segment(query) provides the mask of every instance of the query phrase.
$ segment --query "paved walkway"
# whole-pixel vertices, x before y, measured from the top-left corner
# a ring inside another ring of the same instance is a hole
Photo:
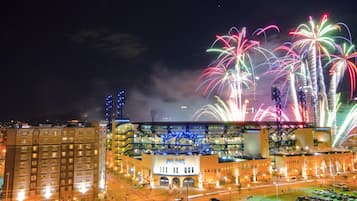
[[[329,183],[332,181],[319,179],[302,181],[286,182],[281,182],[277,184],[269,183],[251,183],[251,187],[242,187],[239,191],[237,185],[226,185],[216,189],[206,189],[202,190],[197,188],[179,188],[169,189],[166,187],[156,187],[152,189],[148,186],[140,187],[135,187],[130,179],[122,175],[116,175],[108,174],[107,181],[108,185],[107,200],[130,201],[169,201],[180,200],[177,198],[182,198],[183,201],[189,200],[192,201],[206,201],[214,197],[219,199],[222,201],[231,201],[246,200],[257,195],[264,196],[278,195],[296,192],[299,189],[309,186],[319,186],[323,183]]]

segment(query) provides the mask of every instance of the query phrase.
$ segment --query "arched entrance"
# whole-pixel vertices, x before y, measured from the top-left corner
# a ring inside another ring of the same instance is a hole
[[[168,186],[169,184],[169,179],[166,177],[161,177],[160,180],[160,186]]]
[[[189,186],[187,187],[194,187],[194,179],[193,179],[189,177],[190,178],[185,178],[183,181],[183,186],[185,187]]]
[[[180,186],[180,182],[179,178],[176,177],[172,179],[172,185],[175,186],[179,187]]]

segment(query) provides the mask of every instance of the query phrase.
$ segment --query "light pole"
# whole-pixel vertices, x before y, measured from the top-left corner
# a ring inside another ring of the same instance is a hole
[[[275,175],[276,179],[276,184],[275,182],[276,190],[276,200],[279,200],[279,191],[278,187],[279,183],[279,175]]]
[[[229,201],[231,201],[231,187],[228,187],[229,193]]]
[[[189,201],[188,194],[188,184],[189,186],[188,182],[186,185],[186,189],[187,201]]]
[[[9,181],[9,177],[10,173],[8,171],[6,174],[7,178],[6,187],[6,194],[5,198],[6,196],[6,201],[8,201],[8,193]]]

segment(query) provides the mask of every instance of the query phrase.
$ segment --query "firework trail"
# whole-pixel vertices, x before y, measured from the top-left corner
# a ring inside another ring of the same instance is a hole
[[[275,121],[277,119],[276,108],[275,106],[269,106],[265,108],[264,109],[262,104],[259,109],[257,111],[254,117],[253,116],[253,121],[264,121],[262,120],[269,121]],[[284,121],[290,121],[289,117],[283,112],[282,112],[281,116],[281,120]]]
[[[244,121],[245,119],[246,107],[247,105],[243,98],[244,89],[253,87],[254,89],[256,87],[255,78],[254,58],[258,53],[268,62],[273,55],[272,52],[260,46],[260,42],[246,38],[246,28],[239,30],[236,28],[231,28],[228,34],[229,35],[217,36],[211,47],[207,52],[219,54],[212,65],[205,69],[199,79],[200,84],[198,88],[202,90],[204,95],[210,96],[214,93],[223,97],[226,101],[219,99],[219,104],[203,107],[212,112],[204,112],[204,110],[199,110],[202,112],[212,114],[219,120],[240,121]],[[265,28],[261,28],[255,33],[259,35],[270,29],[279,29],[275,26],[271,25]],[[224,118],[223,115],[227,115]]]
[[[314,113],[314,122],[316,126],[322,126],[323,119],[328,104],[324,79],[321,62],[322,57],[330,57],[330,52],[329,48],[335,50],[335,45],[334,38],[329,35],[340,27],[336,24],[327,24],[327,15],[324,15],[321,20],[317,26],[310,15],[309,20],[309,24],[303,24],[299,25],[295,31],[289,33],[294,36],[300,38],[293,43],[293,49],[297,48],[302,52],[308,51],[308,67],[310,72],[311,82],[311,90],[312,102]]]
[[[274,68],[262,74],[262,76],[267,75],[274,75],[274,79],[273,79],[271,84],[274,85],[280,84],[282,91],[287,91],[288,95],[286,96],[285,101],[284,108],[292,109],[292,114],[295,116],[289,119],[296,121],[304,121],[302,114],[304,114],[300,107],[298,107],[299,103],[298,101],[297,88],[306,90],[309,82],[306,66],[303,57],[305,55],[301,55],[293,50],[289,44],[285,44],[276,48],[274,51],[277,55],[283,55],[276,60],[274,64],[273,63]],[[291,107],[287,106],[288,98],[292,99],[291,100]]]
[[[335,147],[341,145],[349,136],[350,131],[357,126],[357,105],[355,104],[348,113],[345,118],[345,120],[339,128],[334,139],[333,140],[332,146]]]
[[[193,118],[194,120],[198,120],[202,117],[205,116],[212,117],[217,120],[226,121],[235,121],[235,119],[243,119],[244,122],[245,118],[246,117],[242,116],[238,116],[246,113],[246,106],[248,102],[245,102],[243,109],[245,111],[241,112],[237,111],[237,106],[233,103],[227,103],[217,96],[215,96],[216,100],[216,104],[209,104],[204,106],[194,113]]]

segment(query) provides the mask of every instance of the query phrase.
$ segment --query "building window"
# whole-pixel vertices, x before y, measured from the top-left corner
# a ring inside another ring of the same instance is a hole
[[[37,158],[37,153],[33,153],[32,156],[32,158]]]
[[[52,152],[52,156],[53,158],[57,157],[57,152]]]
[[[33,174],[37,172],[37,168],[31,168],[31,173],[33,173]]]
[[[65,157],[66,156],[66,152],[62,152],[62,157]]]
[[[35,181],[36,179],[36,175],[32,175],[31,177],[31,181]]]

